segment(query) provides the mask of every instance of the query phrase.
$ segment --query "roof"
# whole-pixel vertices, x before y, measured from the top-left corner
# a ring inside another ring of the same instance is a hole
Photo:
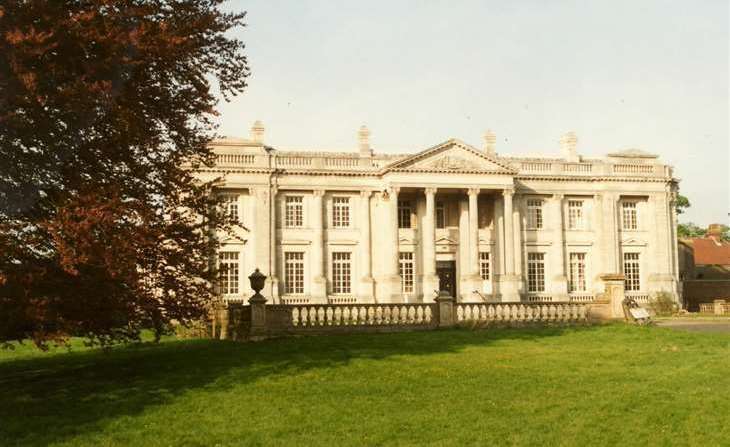
[[[695,265],[730,265],[730,242],[722,241],[717,241],[712,238],[694,238],[692,241]]]
[[[654,154],[649,153],[640,149],[633,148],[627,149],[622,151],[610,153],[608,155],[609,157],[620,158],[637,158],[642,159],[640,158],[653,159],[658,158],[658,156]]]

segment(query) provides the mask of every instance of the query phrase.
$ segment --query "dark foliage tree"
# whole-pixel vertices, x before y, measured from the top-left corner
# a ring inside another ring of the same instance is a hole
[[[141,328],[150,325],[160,335],[173,319],[185,324],[203,316],[211,299],[213,270],[209,268],[211,227],[226,226],[225,219],[217,219],[208,184],[195,181],[190,169],[213,162],[208,144],[215,131],[216,88],[226,100],[244,89],[248,70],[242,42],[229,36],[229,31],[243,25],[243,14],[221,12],[221,0],[5,0],[0,5],[0,341],[31,338],[40,346],[77,334],[102,343],[137,339]]]

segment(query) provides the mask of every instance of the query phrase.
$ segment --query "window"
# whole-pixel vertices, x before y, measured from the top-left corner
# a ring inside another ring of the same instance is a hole
[[[223,208],[223,212],[225,216],[230,217],[232,220],[237,221],[239,220],[238,211],[238,203],[239,195],[227,194],[221,197],[221,203]]]
[[[304,252],[285,252],[285,294],[304,294]]]
[[[332,290],[333,294],[351,294],[351,254],[348,252],[332,252]]]
[[[411,228],[411,201],[398,201],[398,228]]]
[[[528,292],[545,292],[545,278],[544,257],[544,253],[528,253]]]
[[[436,222],[436,228],[441,229],[446,228],[446,213],[445,206],[444,202],[438,201],[440,202],[436,202],[435,214]]]
[[[413,252],[399,252],[399,273],[401,277],[401,283],[402,293],[414,293],[414,267]]]
[[[527,201],[527,225],[528,229],[543,229],[543,217],[542,212],[543,200],[539,199],[531,199]]]
[[[624,263],[625,287],[625,291],[637,291],[641,290],[640,277],[640,264],[639,253],[623,253]]]
[[[489,252],[479,252],[479,263],[480,275],[482,280],[489,280],[490,276],[490,268],[489,259],[490,255]]]
[[[285,227],[303,227],[303,196],[286,196],[285,201]]]
[[[568,228],[571,230],[581,230],[585,229],[584,215],[583,208],[583,200],[568,200]]]
[[[220,290],[223,295],[239,294],[239,261],[238,252],[220,252],[219,256]]]
[[[350,227],[350,205],[348,197],[333,197],[332,217],[333,219],[332,223],[333,227],[337,228]]]
[[[585,253],[570,253],[569,263],[570,261],[569,282],[569,292],[582,292],[586,291],[585,258]]]
[[[622,228],[625,230],[635,230],[638,228],[637,221],[637,202],[622,202]]]

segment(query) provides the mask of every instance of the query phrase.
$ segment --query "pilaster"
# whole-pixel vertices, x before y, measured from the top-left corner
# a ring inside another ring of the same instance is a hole
[[[433,291],[439,289],[439,279],[436,274],[435,263],[435,200],[436,188],[425,188],[426,208],[423,228],[422,232],[423,262],[423,302],[432,302],[434,295]]]
[[[515,247],[514,237],[515,233],[513,218],[513,201],[514,189],[504,189],[502,193],[503,199],[503,222],[504,228],[502,232],[503,238],[500,240],[503,253],[504,267],[504,274],[500,275],[500,284],[499,286],[502,302],[516,302],[520,301],[519,288],[520,279],[515,273],[515,257],[514,253]]]
[[[360,194],[360,231],[361,239],[359,243],[360,249],[362,276],[360,280],[359,291],[359,300],[362,302],[374,302],[374,280],[372,276],[371,263],[371,230],[370,207],[370,201],[371,191],[367,190],[363,190]]]
[[[311,297],[313,303],[327,303],[326,278],[324,272],[325,253],[324,246],[323,198],[324,194],[324,190],[313,190],[311,211],[312,241],[311,262],[312,274]]]
[[[552,196],[552,210],[554,230],[553,240],[554,244],[552,252],[553,266],[553,270],[552,285],[551,289],[554,300],[561,301],[568,301],[568,279],[566,274],[565,251],[564,228],[564,213],[563,206],[564,198],[563,194],[556,194]]]

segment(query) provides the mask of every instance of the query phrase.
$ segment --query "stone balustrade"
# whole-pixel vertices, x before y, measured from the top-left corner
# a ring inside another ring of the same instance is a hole
[[[576,323],[588,321],[588,306],[584,303],[514,303],[472,304],[460,303],[455,305],[457,323],[468,322],[494,322],[506,324],[513,323],[536,323],[540,322],[555,323]]]
[[[216,164],[224,168],[257,168],[294,170],[299,169],[308,169],[342,171],[365,171],[376,172],[405,157],[404,155],[381,154],[370,157],[360,157],[352,153],[300,152],[282,152],[271,155],[256,153],[216,153]],[[646,177],[667,178],[673,175],[671,167],[665,165],[640,162],[620,162],[599,159],[570,162],[560,159],[526,159],[506,157],[501,160],[510,164],[518,171],[518,175],[529,176],[591,176]]]

